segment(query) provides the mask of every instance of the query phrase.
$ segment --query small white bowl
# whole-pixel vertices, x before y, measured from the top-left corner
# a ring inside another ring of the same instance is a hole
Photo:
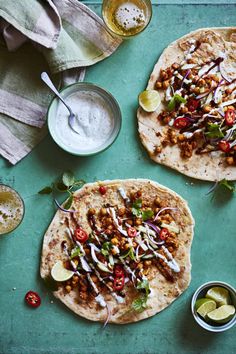
[[[63,88],[60,92],[62,96],[66,101],[67,97],[76,93],[80,93],[86,96],[86,93],[91,94],[97,95],[102,101],[104,105],[108,108],[111,113],[111,118],[113,121],[113,126],[110,132],[105,141],[98,146],[86,149],[86,143],[84,148],[80,150],[78,146],[72,145],[70,141],[68,141],[68,145],[62,138],[59,133],[57,117],[58,115],[58,106],[63,105],[57,97],[53,99],[49,106],[47,114],[48,124],[49,131],[54,141],[64,150],[71,154],[79,156],[89,156],[94,155],[100,152],[105,150],[112,145],[118,136],[120,131],[122,122],[122,118],[121,111],[117,102],[113,96],[108,92],[102,88],[96,85],[89,83],[76,83]],[[72,134],[77,134],[72,131],[71,129]],[[67,119],[65,116],[65,120]]]
[[[234,316],[230,321],[225,324],[217,324],[213,325],[206,322],[197,312],[195,308],[195,304],[198,298],[203,298],[206,294],[209,289],[216,286],[224,288],[228,290],[231,298],[232,303],[236,308],[236,290],[230,285],[224,282],[218,281],[212,281],[204,284],[199,287],[195,292],[192,298],[191,304],[191,308],[193,316],[196,322],[203,328],[209,331],[214,332],[222,332],[227,330],[234,326],[236,322],[236,313]]]

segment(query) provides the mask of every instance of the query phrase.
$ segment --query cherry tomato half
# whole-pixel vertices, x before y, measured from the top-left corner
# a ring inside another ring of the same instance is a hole
[[[123,276],[124,276],[124,270],[122,265],[115,265],[114,272],[114,273],[116,277]]]
[[[189,111],[192,112],[194,111],[199,107],[200,101],[196,99],[191,98],[191,99],[188,100],[187,105]]]
[[[180,118],[176,118],[174,122],[174,127],[178,129],[182,129],[187,127],[189,124],[189,120],[185,117],[178,117]]]
[[[231,126],[234,124],[236,116],[235,111],[235,110],[230,108],[228,109],[227,110],[225,114],[225,121],[226,125]]]
[[[119,275],[121,276],[116,276],[114,279],[113,288],[115,291],[119,291],[123,289],[124,285],[124,275]]]
[[[77,227],[74,233],[75,238],[79,241],[79,242],[84,243],[88,240],[88,235],[81,227]]]
[[[224,140],[223,140],[219,142],[218,145],[219,149],[224,152],[226,153],[230,151],[231,147],[230,148],[230,143]]]
[[[40,297],[36,292],[32,291],[28,291],[25,296],[25,300],[29,306],[30,305],[32,307],[36,308],[40,306],[41,302],[41,298]]]
[[[137,234],[137,230],[133,227],[129,227],[127,231],[129,237],[133,237],[132,238],[136,236]]]
[[[101,195],[105,195],[106,194],[107,188],[104,186],[100,186],[99,189],[99,191]]]
[[[170,235],[170,234],[167,228],[163,228],[160,233],[160,235],[159,235],[161,240],[166,240]]]

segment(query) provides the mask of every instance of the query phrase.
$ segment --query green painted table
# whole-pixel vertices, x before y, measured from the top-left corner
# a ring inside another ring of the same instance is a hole
[[[106,60],[88,69],[86,80],[98,84],[111,91],[120,103],[123,114],[123,126],[119,138],[111,148],[97,156],[86,158],[77,158],[69,155],[58,148],[48,136],[30,155],[13,168],[0,158],[0,180],[15,187],[25,199],[26,212],[24,220],[18,230],[8,236],[0,237],[0,353],[9,354],[96,353],[122,354],[127,353],[170,353],[201,353],[228,354],[236,352],[236,327],[222,334],[208,333],[195,324],[190,311],[190,300],[194,291],[200,284],[210,280],[223,280],[236,286],[236,254],[235,215],[236,199],[224,193],[219,194],[212,200],[206,193],[211,184],[192,180],[161,166],[154,164],[148,157],[138,140],[136,118],[137,94],[144,89],[149,75],[156,60],[168,43],[190,31],[201,27],[214,26],[228,26],[236,24],[236,1],[202,1],[184,0],[179,5],[177,1],[160,1],[157,7],[155,1],[153,19],[148,29],[139,36],[123,43],[116,53]],[[100,324],[87,321],[76,316],[55,300],[45,287],[39,277],[39,268],[42,237],[55,211],[50,197],[37,195],[37,191],[59,176],[65,169],[72,169],[78,177],[90,181],[117,178],[142,177],[155,180],[173,189],[188,200],[196,221],[195,235],[192,248],[192,282],[187,291],[167,309],[154,317],[139,323],[121,326],[110,325],[103,331]],[[24,295],[30,288],[38,291],[42,297],[42,306],[36,310],[32,310],[24,304]],[[86,2],[95,11],[100,14],[100,4],[95,2]]]

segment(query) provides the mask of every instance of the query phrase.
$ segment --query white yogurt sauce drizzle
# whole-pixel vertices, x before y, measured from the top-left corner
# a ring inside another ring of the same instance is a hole
[[[56,132],[62,143],[71,148],[81,151],[86,151],[98,148],[105,143],[111,134],[114,127],[114,118],[111,110],[104,99],[94,92],[77,91],[66,98],[66,102],[71,108],[77,117],[75,124],[80,134],[75,133],[70,127],[68,123],[68,109],[61,103],[58,104],[56,124]]]

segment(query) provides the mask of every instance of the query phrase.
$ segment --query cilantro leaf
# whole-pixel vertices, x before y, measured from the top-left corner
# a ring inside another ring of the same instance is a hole
[[[63,173],[62,180],[63,184],[67,187],[71,187],[74,183],[75,182],[75,178],[73,172],[69,171],[67,171]]]
[[[185,98],[184,98],[180,95],[179,94],[175,94],[172,98],[168,104],[167,108],[168,108],[169,111],[173,111],[178,103],[185,103],[187,102]]]
[[[150,292],[150,288],[149,283],[147,279],[145,279],[141,281],[137,284],[137,289],[140,290],[145,290],[146,297],[147,296],[148,296]]]
[[[127,257],[130,257],[131,260],[136,261],[136,260],[133,249],[131,248],[130,248],[127,253],[119,257],[123,259]]]
[[[146,302],[147,304],[147,298],[144,296],[142,296],[133,301],[132,305],[132,309],[137,312],[141,312],[144,311],[147,305]]]
[[[142,215],[142,211],[140,210],[142,207],[142,201],[141,199],[137,199],[137,201],[136,199],[132,206],[132,211],[133,215],[138,217]]]
[[[148,220],[153,217],[154,213],[152,210],[146,210],[142,212],[142,218],[144,221]]]
[[[37,193],[39,194],[43,194],[41,195],[46,194],[51,194],[53,190],[52,189],[50,186],[48,186],[44,188]]]
[[[110,242],[104,242],[101,249],[101,253],[105,256],[108,256],[110,252],[108,251],[110,251],[112,247],[112,243]]]
[[[205,132],[205,136],[210,139],[215,138],[220,138],[224,137],[224,135],[219,125],[215,123],[208,123],[207,126],[207,132]]]
[[[233,182],[229,181],[228,181],[225,179],[222,180],[218,182],[219,186],[221,186],[227,189],[232,192],[235,192],[235,186]]]
[[[83,255],[79,247],[77,247],[73,249],[70,257],[72,259],[78,256],[79,256],[79,257]]]

